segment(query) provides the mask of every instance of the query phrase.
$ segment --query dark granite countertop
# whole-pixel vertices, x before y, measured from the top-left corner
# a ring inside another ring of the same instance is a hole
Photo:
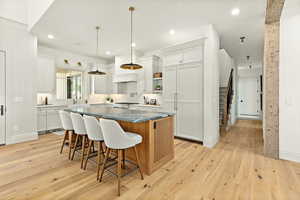
[[[117,120],[126,121],[135,123],[144,122],[150,120],[154,120],[174,115],[174,113],[158,112],[154,112],[138,110],[133,110],[122,108],[105,107],[101,106],[83,107],[80,106],[72,108],[64,109],[65,111],[78,113],[97,117],[102,118]]]

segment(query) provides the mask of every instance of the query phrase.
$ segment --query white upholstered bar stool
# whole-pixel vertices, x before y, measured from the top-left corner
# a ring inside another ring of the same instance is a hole
[[[140,166],[140,162],[137,150],[136,145],[141,143],[143,138],[139,135],[134,133],[126,132],[124,131],[117,121],[105,119],[100,119],[100,126],[101,126],[105,144],[107,148],[105,154],[104,162],[103,163],[99,180],[101,182],[107,160],[112,149],[113,150],[117,150],[118,158],[117,168],[118,186],[118,194],[120,197],[120,185],[122,157],[122,152],[124,156],[124,153],[125,149],[134,148],[134,151],[136,156],[137,166],[140,172],[141,178],[143,181],[143,173]],[[125,160],[125,158],[122,159]]]
[[[72,161],[74,158],[75,151],[79,150],[78,149],[78,145],[80,137],[81,138],[82,146],[81,150],[82,155],[81,162],[81,168],[83,168],[84,156],[85,156],[86,144],[87,134],[83,118],[80,114],[76,113],[71,113],[71,118],[73,125],[75,134],[76,134],[75,142],[73,151],[71,159]]]
[[[60,150],[60,154],[61,154],[65,145],[66,141],[68,141],[69,145],[69,152],[68,156],[69,160],[71,158],[72,142],[72,135],[74,131],[72,121],[70,115],[70,113],[61,110],[60,112],[59,110],[59,114],[62,126],[65,132],[64,133],[64,137],[62,145]]]
[[[87,163],[90,156],[91,149],[95,142],[98,143],[97,162],[97,180],[98,180],[100,168],[101,160],[101,154],[103,157],[104,153],[103,148],[103,143],[104,141],[102,131],[99,122],[95,117],[91,116],[86,116],[85,114],[84,119],[84,121],[88,137],[89,141],[88,151],[87,154],[84,166],[84,170],[86,169]]]

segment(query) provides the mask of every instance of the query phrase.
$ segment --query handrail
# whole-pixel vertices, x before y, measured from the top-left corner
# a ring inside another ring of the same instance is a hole
[[[227,126],[228,120],[228,114],[230,111],[231,106],[232,102],[233,90],[233,73],[234,69],[231,69],[230,76],[228,81],[228,85],[226,95],[224,106],[224,110],[222,122],[223,122],[222,124]]]

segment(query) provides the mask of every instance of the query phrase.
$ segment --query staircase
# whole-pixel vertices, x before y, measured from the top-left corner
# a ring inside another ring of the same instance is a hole
[[[228,127],[228,121],[230,114],[231,107],[233,94],[233,68],[230,73],[230,75],[228,83],[228,87],[220,87],[219,90],[219,120],[220,128],[224,128],[227,129]]]
[[[219,123],[221,127],[223,124],[223,117],[225,105],[226,101],[225,101],[227,94],[227,87],[220,87],[219,90]]]

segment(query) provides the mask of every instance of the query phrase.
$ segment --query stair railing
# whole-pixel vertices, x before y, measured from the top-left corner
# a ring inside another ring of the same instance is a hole
[[[229,115],[231,107],[233,94],[233,73],[234,69],[231,69],[230,75],[228,83],[228,87],[227,88],[225,100],[224,106],[223,110],[224,108],[222,123],[223,125],[227,126],[229,117]]]

